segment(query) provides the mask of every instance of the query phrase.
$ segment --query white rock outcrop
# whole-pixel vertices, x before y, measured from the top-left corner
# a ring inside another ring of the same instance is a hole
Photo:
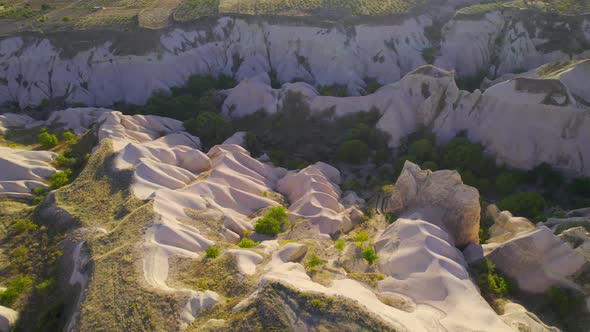
[[[341,191],[337,184],[340,184],[340,172],[335,168],[321,161],[298,172],[292,172],[280,180],[277,185],[277,191],[287,196],[290,202],[289,213],[297,218],[305,219],[309,220],[312,224],[318,225],[321,233],[326,234],[331,234],[341,231],[347,232],[352,228],[355,221],[359,222],[353,218],[355,207],[346,209],[341,202]]]
[[[458,172],[446,170],[432,172],[428,170],[421,170],[420,167],[407,160],[403,169],[394,186],[388,206],[388,210],[396,215],[404,217],[417,213],[424,216],[424,219],[444,229],[450,236],[450,242],[455,246],[462,247],[472,243],[479,243],[479,231],[480,211],[479,194],[477,189],[464,185]]]
[[[184,84],[191,74],[234,74],[240,80],[252,78],[264,73],[273,74],[280,83],[303,80],[317,86],[339,84],[346,86],[351,94],[358,94],[364,91],[367,78],[373,78],[383,84],[395,82],[405,74],[426,63],[423,57],[424,51],[437,46],[439,41],[429,36],[428,29],[441,30],[440,49],[434,63],[448,70],[456,69],[462,76],[474,75],[480,72],[490,72],[492,78],[517,69],[531,69],[547,62],[571,58],[564,50],[546,51],[543,46],[556,40],[547,38],[543,19],[531,21],[531,17],[508,11],[492,11],[480,17],[457,17],[446,23],[443,28],[436,26],[428,15],[408,17],[392,23],[362,24],[344,27],[337,25],[330,27],[295,25],[222,17],[205,28],[197,24],[163,30],[152,34],[134,55],[118,46],[134,43],[125,38],[136,38],[135,34],[121,34],[110,40],[101,40],[93,44],[76,47],[73,40],[69,50],[62,49],[52,38],[21,36],[5,38],[0,43],[0,103],[15,103],[23,107],[40,104],[44,99],[63,98],[69,103],[83,103],[90,106],[110,106],[119,101],[135,104],[142,104],[156,91]],[[556,17],[551,24],[564,27],[573,33],[590,24],[588,18],[578,25],[564,24]],[[582,40],[574,41],[583,46],[590,37],[586,34],[578,34]],[[588,57],[590,53],[586,51],[572,56],[578,58]]]
[[[18,317],[18,312],[15,311],[9,308],[2,306],[0,306],[0,332],[9,332],[16,321]]]
[[[579,288],[568,277],[573,276],[585,263],[584,257],[554,235],[552,231],[546,227],[542,226],[522,234],[498,246],[485,256],[496,265],[498,269],[517,282],[519,288],[527,292],[540,293],[552,286],[570,287],[575,289]]]
[[[486,215],[494,220],[494,224],[490,228],[490,238],[486,243],[501,243],[511,239],[520,234],[534,229],[535,225],[527,219],[522,217],[515,217],[508,211],[500,211],[496,205],[491,204],[486,209]]]
[[[405,219],[399,219],[385,229],[377,239],[375,247],[379,256],[378,271],[389,276],[378,283],[378,290],[383,293],[400,294],[409,298],[416,304],[417,308],[413,313],[423,325],[422,329],[430,331],[434,329],[453,331],[476,331],[482,329],[481,322],[486,322],[485,330],[496,331],[507,331],[511,330],[496,314],[481,296],[478,289],[472,282],[466,269],[467,265],[460,251],[452,245],[452,238],[441,228],[427,221],[421,220],[420,214],[415,214]]]
[[[4,114],[0,114],[0,135],[5,135],[9,131],[15,129],[23,129],[30,128],[43,125],[43,121],[37,121],[27,115],[22,114],[10,113],[6,113]]]
[[[44,189],[48,187],[45,181],[57,171],[51,164],[57,155],[56,153],[47,151],[32,151],[9,148],[0,146],[0,197],[4,196],[16,198],[31,198],[33,189],[39,187]]]

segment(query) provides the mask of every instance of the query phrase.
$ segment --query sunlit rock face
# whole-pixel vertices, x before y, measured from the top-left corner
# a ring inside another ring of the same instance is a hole
[[[455,171],[446,170],[433,172],[426,170],[421,170],[420,167],[407,160],[403,169],[394,186],[388,207],[395,215],[407,216],[416,213],[427,216],[427,220],[445,230],[450,236],[450,242],[459,247],[463,247],[471,243],[479,243],[479,229],[480,213],[479,194],[477,189],[464,185],[459,174]]]
[[[554,286],[577,288],[571,277],[582,268],[585,262],[584,256],[574,250],[555,235],[547,227],[543,226],[524,233],[500,245],[487,254],[487,258],[494,262],[498,268],[507,275],[516,280],[520,289],[533,293],[540,293],[546,291],[549,287]]]
[[[68,35],[48,37],[10,37],[0,42],[0,103],[15,103],[22,107],[38,105],[45,99],[62,98],[69,103],[83,103],[90,106],[109,106],[116,102],[143,104],[153,92],[183,84],[191,74],[232,74],[239,80],[254,78],[263,73],[271,74],[277,82],[306,81],[317,87],[335,84],[343,85],[353,96],[364,92],[368,78],[383,84],[395,82],[409,72],[426,63],[423,55],[426,50],[435,49],[434,64],[447,70],[453,70],[465,77],[487,74],[491,80],[508,72],[528,70],[551,61],[588,57],[590,52],[582,50],[573,53],[553,37],[548,39],[546,31],[552,27],[569,27],[579,45],[585,45],[590,39],[588,32],[579,33],[590,21],[582,19],[575,24],[564,25],[558,19],[548,22],[509,11],[496,10],[479,17],[455,17],[441,26],[435,25],[430,17],[425,15],[405,18],[386,24],[361,24],[344,27],[325,27],[285,24],[221,17],[209,28],[188,25],[161,31],[142,31],[140,36],[121,32],[104,36],[93,44],[75,42],[75,36],[67,41],[68,48],[61,47]],[[441,38],[434,38],[428,31],[441,30]],[[555,49],[546,47],[553,42],[558,45]]]

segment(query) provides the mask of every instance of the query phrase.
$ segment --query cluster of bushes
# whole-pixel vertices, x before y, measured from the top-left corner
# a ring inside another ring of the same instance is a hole
[[[184,122],[187,131],[199,137],[207,148],[220,143],[233,133],[231,122],[219,113],[222,100],[218,99],[215,94],[215,90],[234,88],[238,84],[233,77],[221,74],[217,77],[198,75],[191,76],[185,85],[170,88],[170,92],[160,91],[153,94],[144,106],[119,104],[115,107],[127,114],[146,114],[170,117]]]
[[[380,117],[378,110],[373,110],[337,117],[331,109],[323,112],[312,112],[306,104],[300,94],[291,92],[287,95],[281,111],[273,114],[267,114],[262,111],[253,114],[233,121],[234,128],[248,132],[247,141],[247,147],[259,152],[267,152],[275,165],[293,169],[304,167],[309,164],[321,161],[332,163],[359,164],[372,160],[377,164],[381,164],[392,157],[387,146],[388,134],[374,128]]]
[[[544,212],[549,200],[559,200],[562,195],[554,194],[563,189],[568,193],[569,199],[573,195],[577,197],[577,204],[571,208],[582,206],[590,202],[590,179],[586,178],[572,180],[571,184],[566,185],[564,176],[547,164],[541,164],[532,170],[527,172],[497,166],[494,160],[484,154],[483,146],[469,141],[465,133],[461,133],[444,146],[437,146],[434,134],[425,130],[416,132],[403,140],[400,149],[400,156],[395,164],[395,174],[399,175],[406,160],[417,163],[424,169],[436,170],[441,169],[454,169],[460,173],[464,182],[468,185],[476,187],[482,195],[498,202],[499,208],[536,221],[541,221],[545,220]],[[531,187],[535,192],[530,191]]]
[[[469,272],[472,278],[479,287],[482,295],[489,303],[493,303],[496,299],[504,298],[511,292],[511,285],[508,280],[496,272],[496,268],[495,264],[485,257],[484,259],[478,261],[469,266]]]
[[[70,131],[65,131],[59,135],[54,133],[49,132],[45,127],[40,132],[38,139],[39,144],[45,149],[54,149],[59,152],[55,160],[55,165],[59,170],[50,177],[48,181],[49,186],[48,190],[38,187],[33,190],[35,204],[39,203],[49,191],[58,189],[70,183],[73,178],[82,170],[83,166],[90,156],[89,152],[95,142],[94,136],[90,134],[83,137],[79,137]]]
[[[288,223],[288,218],[287,210],[282,206],[275,206],[270,209],[264,216],[256,222],[255,229],[256,233],[261,234],[272,236],[275,236],[281,232]]]
[[[55,289],[55,273],[58,260],[62,255],[59,244],[65,237],[57,226],[50,229],[46,226],[37,224],[27,215],[19,214],[17,219],[5,214],[6,230],[9,236],[3,243],[3,247],[9,255],[6,266],[0,272],[0,277],[3,281],[2,285],[7,289],[0,291],[0,305],[12,308],[18,311],[23,310],[31,297],[35,297],[34,303],[40,304],[39,312],[43,312],[46,305],[50,300]]]

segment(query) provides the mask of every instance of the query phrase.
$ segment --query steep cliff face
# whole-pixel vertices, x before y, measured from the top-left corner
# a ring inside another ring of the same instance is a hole
[[[250,85],[250,81],[245,81],[229,92],[223,109],[232,111],[231,116],[243,116],[262,108],[270,112],[280,109],[288,92],[299,93],[315,112],[333,110],[337,116],[376,108],[382,115],[376,126],[391,135],[390,146],[396,149],[404,137],[420,128],[428,128],[436,134],[438,142],[446,143],[462,131],[466,132],[470,140],[481,143],[498,163],[521,169],[531,169],[542,163],[548,163],[567,174],[582,176],[589,176],[590,148],[586,142],[590,142],[590,122],[589,95],[584,81],[590,66],[590,60],[549,64],[538,69],[491,86],[484,92],[477,90],[472,93],[458,89],[452,73],[432,66],[423,66],[408,74],[397,82],[383,87],[372,95],[340,98],[320,96],[309,86],[305,87],[303,83],[284,85],[280,90],[273,90],[261,82],[249,93],[244,93],[242,85]],[[268,102],[255,109],[249,108],[251,96],[260,95],[259,91],[268,91]]]
[[[38,105],[45,99],[63,98],[67,103],[82,103],[92,106],[111,106],[114,102],[143,103],[156,90],[183,84],[191,74],[230,74],[241,80],[266,72],[280,82],[303,80],[316,86],[338,84],[346,86],[351,94],[363,93],[366,79],[375,79],[382,84],[395,82],[412,70],[426,63],[425,58],[444,68],[468,77],[485,71],[492,78],[517,69],[530,69],[548,61],[589,55],[590,20],[580,17],[566,21],[562,18],[538,18],[527,23],[528,16],[507,10],[490,12],[482,16],[467,17],[457,16],[442,27],[426,15],[401,19],[389,24],[373,24],[316,26],[224,17],[208,22],[199,22],[167,30],[104,34],[89,31],[47,36],[21,36],[0,40],[0,103],[12,103],[22,107]],[[573,38],[564,41],[560,31]],[[82,39],[84,43],[74,43],[74,39]],[[427,54],[435,50],[432,60]]]
[[[459,75],[468,76],[487,75],[492,78],[516,71],[525,71],[542,65],[549,62],[575,58],[584,58],[589,56],[590,19],[583,17],[567,17],[557,18],[543,14],[515,9],[499,9],[478,15],[457,15],[443,27],[439,57],[435,60],[435,65],[448,70],[455,69]]]

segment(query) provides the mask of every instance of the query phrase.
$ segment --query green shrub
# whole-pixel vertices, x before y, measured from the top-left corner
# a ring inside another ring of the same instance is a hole
[[[46,294],[54,287],[55,283],[56,282],[52,279],[47,279],[40,283],[35,286],[36,291],[42,294]]]
[[[378,259],[378,255],[376,253],[374,248],[372,247],[366,247],[362,249],[362,254],[363,258],[367,261],[369,265],[373,265],[374,262]]]
[[[27,275],[19,275],[7,283],[6,290],[0,292],[0,304],[4,306],[9,307],[17,300],[21,293],[28,291],[33,283],[33,279]]]
[[[69,16],[64,16],[62,19],[62,21],[67,22],[69,22],[73,19]]]
[[[431,141],[427,139],[421,139],[414,142],[409,146],[408,154],[416,157],[417,161],[422,162],[427,160],[431,158],[432,156],[433,145]]]
[[[463,170],[469,170],[482,163],[483,155],[483,149],[480,145],[471,143],[466,137],[457,137],[449,142],[444,148],[443,152],[442,161],[443,167],[452,169]]]
[[[69,131],[65,131],[62,136],[63,136],[63,139],[70,144],[75,143],[76,139],[76,135],[73,132]]]
[[[362,188],[362,186],[360,182],[355,179],[349,179],[345,181],[344,181],[341,187],[343,191],[351,190],[356,191]]]
[[[479,233],[480,243],[485,243],[490,237],[490,228],[495,222],[493,218],[490,217],[486,217],[481,219]]]
[[[207,258],[211,258],[212,259],[217,258],[220,254],[220,249],[216,246],[209,246],[206,250],[205,255]]]
[[[495,179],[494,183],[496,191],[501,194],[508,194],[513,193],[516,189],[518,185],[518,177],[514,173],[510,172],[503,172],[498,175]]]
[[[542,163],[536,167],[531,171],[528,174],[530,181],[534,182],[539,185],[543,186],[549,189],[556,189],[562,186],[564,181],[563,175],[559,172],[554,170],[550,165],[546,163]]]
[[[411,162],[416,163],[417,161],[416,157],[412,155],[402,155],[396,160],[394,164],[394,168],[396,176],[400,174],[401,174],[402,171],[406,161],[410,161]]]
[[[586,178],[582,178],[574,179],[570,185],[570,191],[575,194],[581,196],[590,198],[590,177],[584,177]]]
[[[366,86],[365,87],[365,93],[368,94],[372,94],[379,90],[382,86],[376,79],[372,78],[368,79],[365,79]]]
[[[185,121],[184,124],[186,131],[198,137],[204,142],[205,147],[210,147],[214,145],[222,143],[226,139],[233,133],[233,128],[231,123],[221,114],[209,112],[203,112],[195,118]]]
[[[367,231],[358,231],[360,232],[356,233],[355,238],[354,237],[355,242],[363,242],[368,240],[370,235],[369,234]]]
[[[324,308],[325,308],[326,304],[321,300],[316,298],[317,299],[312,299],[310,302],[311,305],[314,309],[321,310]]]
[[[257,135],[252,132],[247,132],[245,136],[245,144],[246,150],[248,150],[252,156],[257,156],[261,154],[261,150],[256,136]]]
[[[32,220],[28,219],[16,219],[13,225],[14,230],[19,233],[26,231],[33,231],[37,230],[37,226]]]
[[[53,190],[58,189],[68,184],[70,181],[69,177],[72,173],[70,169],[65,170],[67,171],[59,171],[55,173],[50,177],[49,182],[50,186],[50,190]]]
[[[67,155],[61,154],[57,156],[56,161],[56,162],[58,166],[64,168],[64,167],[69,168],[74,167],[77,163],[77,162],[76,158],[70,157],[65,156]]]
[[[339,239],[335,241],[335,248],[339,251],[343,251],[346,245],[346,241],[343,239]]]
[[[309,260],[306,265],[307,269],[311,270],[315,268],[324,264],[324,263],[316,254],[312,254]]]
[[[345,97],[349,96],[348,95],[348,91],[346,86],[345,85],[333,84],[335,85],[325,86],[321,86],[318,88],[318,92],[323,96]]]
[[[57,136],[48,132],[46,128],[43,128],[38,136],[38,141],[41,146],[45,149],[47,150],[52,148],[58,145],[59,142]]]
[[[494,263],[488,259],[485,258],[469,266],[469,272],[479,287],[483,297],[490,302],[496,299],[504,297],[509,294],[511,287],[508,280],[495,272],[496,267]]]
[[[545,207],[545,199],[539,193],[533,192],[524,192],[510,195],[501,200],[498,204],[498,207],[502,210],[507,210],[518,216],[522,216],[533,219],[538,217],[542,214]]]
[[[287,216],[288,216],[287,212],[285,208],[281,206],[276,206],[271,208],[265,216],[258,220],[255,226],[255,231],[260,234],[268,235],[272,236],[276,236],[288,222]]]
[[[395,222],[398,218],[396,215],[390,212],[386,213],[385,212],[385,217],[387,222],[391,224],[391,223]]]
[[[574,309],[577,303],[575,296],[570,290],[553,286],[546,291],[544,295],[546,304],[551,310],[553,312],[558,314],[562,316],[570,314]]]
[[[425,170],[427,169],[432,171],[436,171],[440,168],[439,167],[434,161],[425,161],[421,166],[421,168]]]
[[[259,245],[260,243],[248,238],[243,238],[238,244],[239,247],[242,248],[253,248]]]
[[[369,149],[367,144],[357,139],[354,139],[343,142],[338,149],[338,157],[341,161],[352,164],[360,164],[367,161],[369,156]]]

